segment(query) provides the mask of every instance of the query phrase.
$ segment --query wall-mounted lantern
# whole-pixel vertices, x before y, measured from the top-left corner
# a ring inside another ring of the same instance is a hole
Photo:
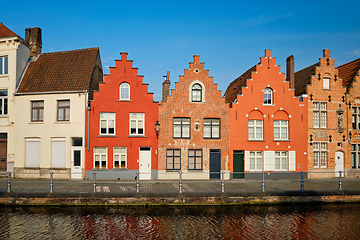
[[[160,124],[157,120],[155,124],[155,129],[157,137],[158,137],[160,129]]]

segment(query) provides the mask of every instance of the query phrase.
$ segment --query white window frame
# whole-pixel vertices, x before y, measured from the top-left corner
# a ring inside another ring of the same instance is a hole
[[[113,147],[113,168],[116,169],[123,169],[127,168],[127,148],[125,147]],[[125,164],[123,168],[121,163],[122,161],[122,157],[124,157],[125,161],[124,159]],[[119,161],[119,164],[117,168],[115,162],[118,161]],[[118,150],[120,151],[117,151]],[[125,151],[122,151],[123,150]]]
[[[289,138],[288,129],[290,128],[288,127],[289,121],[287,120],[274,120],[274,140],[288,140]],[[277,131],[279,132],[276,132]]]
[[[263,152],[261,151],[250,151],[249,154],[249,171],[262,171],[263,167]]]
[[[202,102],[202,86],[200,84],[196,83],[192,85],[191,96],[191,101],[194,102]]]
[[[129,134],[132,135],[141,135],[141,136],[145,135],[145,113],[130,113],[129,128]],[[135,127],[132,127],[133,122],[135,125]],[[133,129],[136,131],[132,132],[132,130]],[[141,116],[140,118],[137,117]],[[136,117],[134,117],[135,115]],[[142,124],[142,128],[141,126]]]
[[[323,77],[323,89],[330,89],[330,78],[328,77]]]
[[[126,82],[124,82],[120,84],[119,89],[119,100],[130,100],[130,84]],[[122,91],[122,90],[127,91],[127,93]],[[126,96],[127,95],[129,96]]]
[[[325,102],[313,102],[313,127],[316,128],[326,128],[327,126],[327,103]]]
[[[271,105],[275,104],[273,102],[273,90],[270,88],[268,87],[264,89],[264,100],[263,105]]]
[[[8,56],[0,56],[0,75],[7,75],[8,73],[9,67]]]
[[[248,139],[251,140],[263,140],[263,120],[257,120],[253,119],[255,120],[248,120]],[[258,135],[261,134],[261,136]]]
[[[327,168],[327,157],[328,153],[327,148],[327,142],[313,142],[313,167],[316,168]]]
[[[99,116],[100,118],[99,134],[102,135],[115,135],[116,131],[116,127],[115,129],[116,123],[116,115],[115,113],[107,112],[100,112]],[[111,127],[113,124],[113,132],[111,132],[112,127]],[[105,129],[105,132],[102,131],[102,129]],[[102,125],[103,124],[105,125]]]
[[[7,116],[8,114],[8,90],[6,89],[0,89],[0,92],[4,95],[0,95],[0,116]]]
[[[205,86],[201,81],[197,80],[196,80],[191,83],[190,82],[189,89],[189,102],[196,103],[206,102],[205,101]],[[193,94],[192,89],[195,84],[196,84],[200,85],[201,89],[201,101],[193,101],[192,98]]]
[[[275,171],[287,171],[288,169],[288,152],[286,151],[275,151]]]
[[[93,150],[94,162],[92,163],[94,164],[93,167],[95,169],[107,169],[108,167],[108,163],[107,152],[108,148],[106,147],[94,147]],[[105,158],[105,168],[102,163],[104,161],[103,158],[104,156]],[[96,167],[96,162],[99,162],[99,167]],[[99,158],[98,159],[95,157],[99,156]],[[98,153],[97,150],[100,150]]]

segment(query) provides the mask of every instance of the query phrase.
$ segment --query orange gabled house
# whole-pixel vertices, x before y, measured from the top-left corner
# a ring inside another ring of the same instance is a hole
[[[258,173],[264,171],[278,173],[307,171],[307,96],[303,95],[299,97],[295,97],[293,74],[286,79],[284,74],[280,73],[280,66],[276,65],[276,59],[271,56],[271,50],[265,50],[265,57],[260,57],[260,62],[248,70],[229,85],[225,93],[226,102],[231,103],[230,116],[230,170],[233,174],[233,178],[250,178],[255,175],[251,173]],[[278,178],[280,174],[269,174],[273,177]],[[288,173],[286,176],[291,177]]]
[[[104,82],[99,84],[99,91],[94,93],[93,101],[88,109],[88,116],[90,120],[89,129],[89,147],[86,151],[86,178],[93,178],[92,173],[96,173],[96,179],[134,180],[138,171],[140,174],[140,179],[157,179],[158,159],[158,142],[156,128],[156,124],[158,120],[158,102],[153,102],[153,93],[148,93],[148,84],[143,83],[143,76],[138,75],[138,69],[132,67],[132,61],[127,59],[127,53],[121,53],[121,60],[115,60],[116,66],[110,68],[110,74],[104,76]]]

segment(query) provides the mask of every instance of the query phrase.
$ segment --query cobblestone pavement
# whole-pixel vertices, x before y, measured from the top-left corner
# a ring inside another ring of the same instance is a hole
[[[50,179],[11,179],[11,192],[16,193],[46,193],[50,192]],[[94,182],[91,180],[53,180],[53,191],[57,193],[92,193],[94,188]],[[144,180],[140,182],[140,192],[145,193],[174,193],[179,192],[179,181],[162,181]],[[96,181],[96,192],[111,193],[131,193],[136,192],[136,181]],[[262,180],[226,180],[224,183],[225,192],[238,193],[243,193],[260,192],[262,188]],[[202,192],[206,193],[211,192],[221,192],[221,180],[207,180],[195,181],[186,180],[182,181],[182,192]],[[301,180],[287,180],[265,180],[265,191],[281,192],[301,190]],[[339,178],[323,180],[304,180],[304,190],[309,191],[335,191],[339,189]],[[360,190],[360,179],[349,179],[343,178],[341,184],[342,190],[354,191],[355,190]],[[0,178],[0,192],[7,192],[7,178]]]

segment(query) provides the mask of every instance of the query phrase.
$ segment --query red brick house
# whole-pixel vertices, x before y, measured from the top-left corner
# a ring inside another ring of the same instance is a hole
[[[323,52],[323,57],[319,58],[319,62],[314,64],[295,73],[295,89],[296,95],[307,94],[308,110],[308,145],[308,166],[309,178],[321,178],[339,176],[339,171],[344,171],[344,167],[349,166],[351,161],[346,157],[348,136],[347,127],[348,120],[347,115],[348,107],[346,103],[346,87],[343,86],[343,79],[339,77],[339,70],[335,68],[335,59],[330,58],[330,50],[326,48]]]
[[[276,65],[276,59],[271,56],[271,50],[265,50],[265,57],[260,57],[260,62],[248,70],[229,85],[225,93],[226,102],[231,104],[230,115],[230,171],[233,172],[233,178],[249,178],[256,177],[256,173],[264,171],[269,172],[274,172],[271,177],[279,178],[281,176],[292,177],[283,173],[307,171],[307,148],[306,144],[307,134],[307,97],[303,95],[295,98],[295,90],[292,88],[294,77],[289,75],[287,80],[285,80],[285,74],[280,73],[280,66]]]
[[[337,67],[339,76],[342,80],[343,87],[346,87],[346,102],[348,111],[346,112],[348,113],[346,125],[347,125],[347,133],[346,138],[348,143],[347,152],[345,156],[344,167],[345,172],[346,176],[353,177],[360,177],[360,58],[355,60]]]
[[[195,55],[194,62],[191,62],[189,68],[184,70],[184,75],[180,77],[180,81],[175,83],[175,88],[168,97],[170,85],[168,77],[164,80],[163,99],[159,106],[159,121],[161,125],[159,136],[159,168],[158,175],[159,179],[175,179],[179,178],[179,171],[183,172],[182,178],[187,179],[203,179],[220,178],[220,171],[226,172],[225,178],[229,178],[229,124],[230,110],[228,104],[225,103],[225,99],[221,97],[221,91],[217,91],[217,85],[213,83],[213,78],[208,76],[209,71],[204,69],[204,63],[199,63],[199,56]]]
[[[132,67],[132,61],[127,60],[127,53],[121,53],[121,60],[115,60],[116,66],[110,68],[110,74],[104,76],[104,82],[99,84],[99,91],[94,93],[93,100],[88,110],[88,114],[90,122],[88,131],[89,137],[89,147],[86,152],[86,178],[92,178],[92,173],[96,173],[96,179],[116,179],[120,180],[129,179],[134,180],[136,176],[136,172],[140,171],[140,179],[157,179],[157,156],[158,146],[157,133],[155,129],[155,125],[158,120],[158,103],[153,101],[153,93],[148,93],[148,84],[143,84],[143,76],[138,76],[138,69]]]

